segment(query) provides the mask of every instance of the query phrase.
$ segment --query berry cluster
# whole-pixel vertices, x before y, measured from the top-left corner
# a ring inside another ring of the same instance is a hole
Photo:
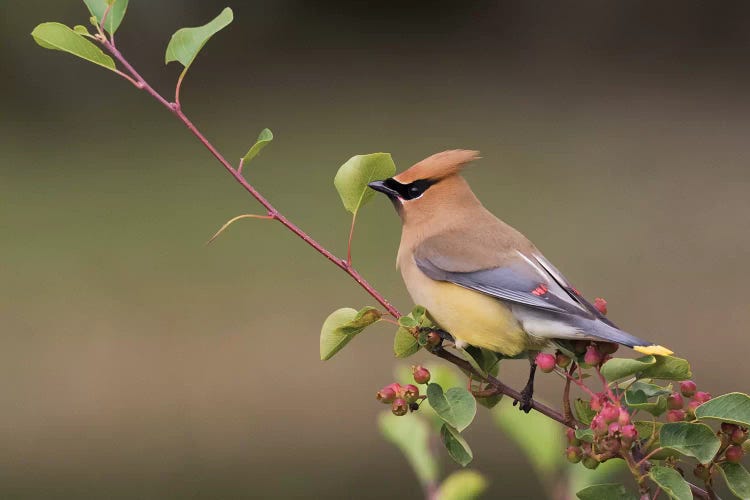
[[[671,422],[690,421],[695,419],[695,409],[712,398],[708,392],[698,391],[695,382],[688,380],[680,382],[679,387],[679,391],[675,392],[668,396],[667,401],[667,406],[669,410],[666,416],[666,421]],[[685,408],[686,398],[690,399]]]
[[[722,443],[722,447],[726,447],[724,454],[726,461],[732,463],[739,463],[745,452],[745,448],[750,448],[750,443],[748,443],[748,429],[731,423],[722,423],[721,428],[718,435]]]
[[[619,345],[611,343],[601,342],[593,342],[585,340],[577,341],[573,344],[573,351],[579,358],[578,360],[583,368],[590,367],[599,366],[611,358],[612,354],[617,351]],[[541,371],[545,373],[551,373],[556,367],[563,368],[567,368],[570,364],[572,360],[569,356],[558,350],[555,355],[548,353],[539,353],[536,357],[535,361]]]
[[[591,400],[591,409],[597,412],[591,421],[590,428],[593,433],[593,438],[591,442],[583,441],[576,436],[576,432],[572,429],[567,429],[568,447],[566,451],[566,458],[573,463],[582,462],[585,467],[592,469],[598,467],[599,463],[618,456],[623,452],[628,452],[637,437],[638,433],[631,421],[631,417],[628,411],[617,402],[608,401],[604,394],[600,394]]]
[[[410,411],[416,411],[419,407],[419,401],[423,400],[426,396],[420,394],[419,388],[411,383],[404,386],[398,383],[394,382],[382,388],[376,395],[377,400],[385,404],[390,404],[392,413],[398,416],[402,416],[406,414]],[[421,384],[427,384],[430,379],[430,372],[425,368],[421,366],[412,366],[412,374],[416,383]]]

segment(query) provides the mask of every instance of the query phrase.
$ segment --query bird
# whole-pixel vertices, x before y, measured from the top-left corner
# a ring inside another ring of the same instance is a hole
[[[531,409],[535,366],[533,359],[535,354],[553,345],[578,340],[620,344],[647,355],[671,355],[671,350],[621,330],[588,301],[537,248],[528,238],[487,210],[476,196],[461,173],[466,166],[479,158],[479,151],[456,149],[434,154],[392,177],[367,183],[370,188],[387,195],[402,220],[402,232],[396,262],[412,300],[426,309],[428,316],[441,331],[447,332],[458,347],[473,346],[490,350],[506,357],[528,356],[531,365],[529,380],[522,393],[521,409],[527,412]]]

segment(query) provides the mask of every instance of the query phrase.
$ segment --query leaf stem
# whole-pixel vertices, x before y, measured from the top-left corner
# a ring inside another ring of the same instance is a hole
[[[348,240],[347,251],[347,265],[352,266],[352,259],[351,252],[353,236],[356,220],[357,215],[358,211],[355,211],[352,216]]]

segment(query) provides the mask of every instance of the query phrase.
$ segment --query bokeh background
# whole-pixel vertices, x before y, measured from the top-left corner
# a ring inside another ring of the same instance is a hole
[[[39,49],[28,34],[36,23],[51,20],[84,25],[89,14],[78,0],[3,1],[0,19],[0,336],[0,496],[8,498],[312,498],[420,496],[401,454],[377,435],[375,390],[393,379],[392,331],[384,325],[371,329],[328,363],[317,359],[320,322],[335,308],[373,303],[350,279],[280,227],[263,221],[241,221],[209,248],[203,244],[227,218],[259,209],[171,115],[117,76],[65,54]],[[629,330],[659,341],[692,361],[699,387],[714,393],[749,389],[747,284],[750,280],[750,71],[750,6],[742,2],[391,2],[269,0],[232,3],[236,21],[207,44],[184,83],[183,108],[229,158],[239,158],[264,126],[277,136],[246,174],[278,208],[339,255],[345,251],[348,222],[331,182],[338,166],[354,154],[389,150],[401,169],[444,148],[478,148],[485,159],[465,173],[487,207],[526,233],[586,295],[607,297],[612,318]],[[163,67],[163,50],[172,31],[208,22],[228,0],[133,1],[117,37],[119,47],[156,88],[170,95],[179,67]],[[355,265],[402,310],[411,306],[394,265],[400,225],[389,203],[379,198],[361,213],[354,248]],[[496,430],[486,410],[466,435],[475,452],[474,467],[492,478],[490,496],[539,498],[542,488],[510,440]],[[506,363],[500,373],[513,386],[524,384],[526,364]],[[558,378],[539,377],[539,395],[554,403],[561,391]]]

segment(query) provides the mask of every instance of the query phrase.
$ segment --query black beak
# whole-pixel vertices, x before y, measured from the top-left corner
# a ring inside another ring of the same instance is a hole
[[[381,192],[392,198],[398,197],[398,192],[387,185],[385,181],[375,181],[368,184],[368,186],[374,190]]]

